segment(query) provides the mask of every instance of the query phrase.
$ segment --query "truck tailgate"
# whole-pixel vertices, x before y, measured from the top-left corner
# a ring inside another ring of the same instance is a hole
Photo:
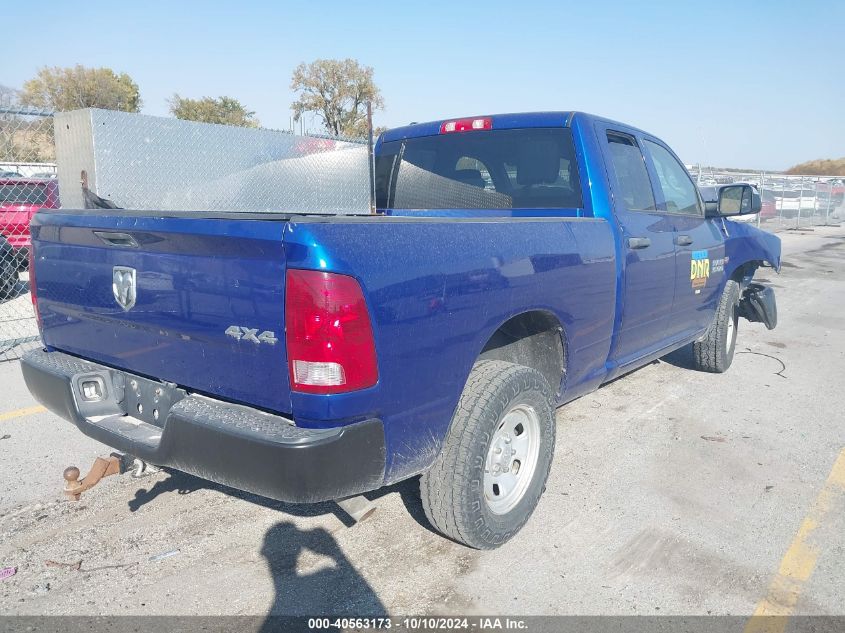
[[[35,279],[44,343],[49,347],[158,380],[171,382],[191,390],[284,413],[290,413],[290,395],[284,339],[284,296],[285,262],[283,243],[285,220],[221,219],[140,216],[118,211],[76,212],[38,213],[32,221]]]

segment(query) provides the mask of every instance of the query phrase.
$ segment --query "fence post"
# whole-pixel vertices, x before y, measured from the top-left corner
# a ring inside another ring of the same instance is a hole
[[[802,206],[801,201],[803,197],[804,185],[805,179],[803,175],[801,178],[801,187],[799,192],[798,203],[797,205],[798,207],[796,225],[796,229],[800,229],[801,213],[801,208]]]
[[[833,195],[833,188],[832,181],[829,180],[826,184],[827,184],[827,203],[825,221],[825,226],[830,226],[830,208]]]

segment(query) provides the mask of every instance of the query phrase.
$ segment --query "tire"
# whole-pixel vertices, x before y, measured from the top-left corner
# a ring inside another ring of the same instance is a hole
[[[427,518],[436,529],[449,538],[473,548],[492,549],[500,546],[516,534],[529,519],[545,489],[554,451],[555,427],[552,389],[540,373],[530,368],[497,360],[481,360],[473,367],[455,412],[440,454],[431,468],[422,475],[420,482],[422,504]]]
[[[0,259],[0,301],[4,301],[11,298],[17,285],[18,275],[16,268],[11,261]]]
[[[718,305],[714,319],[703,339],[693,343],[693,357],[695,369],[713,373],[723,373],[731,366],[734,355],[738,330],[738,306],[740,298],[740,286],[735,280],[728,280]]]

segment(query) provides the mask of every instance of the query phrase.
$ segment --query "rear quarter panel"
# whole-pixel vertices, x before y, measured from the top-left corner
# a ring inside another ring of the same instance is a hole
[[[597,386],[605,374],[615,309],[615,262],[612,229],[606,221],[590,219],[477,219],[383,218],[291,221],[286,227],[285,246],[288,268],[319,269],[352,275],[361,282],[371,313],[379,365],[379,383],[372,388],[335,397],[292,393],[292,410],[298,425],[317,426],[377,416],[385,421],[388,455],[386,482],[396,481],[425,469],[436,458],[470,369],[487,341],[500,325],[517,314],[536,309],[552,312],[563,326],[567,353],[567,374],[563,401]]]

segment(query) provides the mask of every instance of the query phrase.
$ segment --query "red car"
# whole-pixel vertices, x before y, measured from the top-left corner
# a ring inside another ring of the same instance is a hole
[[[24,270],[27,265],[30,236],[29,224],[34,213],[41,208],[59,208],[58,182],[54,179],[28,178],[0,178],[0,233],[13,249],[14,259],[19,269]]]
[[[771,191],[764,189],[761,193],[761,202],[762,202],[760,214],[760,220],[766,220],[775,217],[777,214],[777,208],[775,196]]]

